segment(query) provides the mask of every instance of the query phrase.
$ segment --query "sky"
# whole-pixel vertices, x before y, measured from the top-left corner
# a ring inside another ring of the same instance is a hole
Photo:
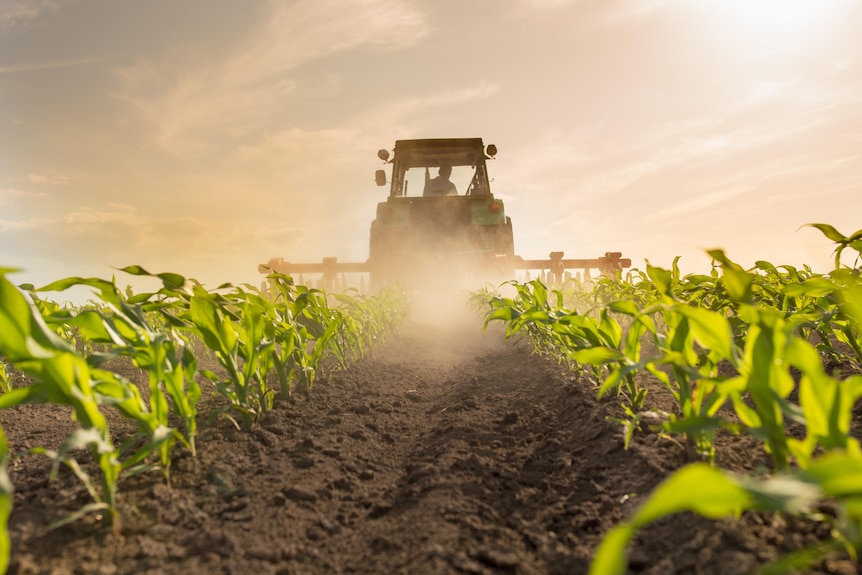
[[[759,260],[829,271],[833,244],[806,223],[828,223],[847,235],[862,228],[862,7],[860,0],[247,0],[0,0],[0,267],[20,269],[10,279],[40,285],[68,276],[116,278],[121,285],[137,281],[116,269],[136,263],[153,272],[176,272],[214,287],[223,282],[260,284],[257,265],[277,256],[293,262],[316,262],[327,256],[359,263],[367,258],[370,222],[388,190],[374,185],[378,148],[392,149],[396,139],[478,137],[499,149],[489,166],[493,194],[504,201],[514,227],[516,253],[532,260],[562,249],[571,258],[591,258],[619,250],[641,270],[648,263],[669,268],[676,256],[684,273],[710,271],[709,249],[720,248],[746,268]]]

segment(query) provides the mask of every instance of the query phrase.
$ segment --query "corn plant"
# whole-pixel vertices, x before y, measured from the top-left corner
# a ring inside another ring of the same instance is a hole
[[[839,232],[832,226],[828,224],[817,223],[807,224],[802,227],[812,227],[819,230],[825,236],[836,244],[834,251],[834,269],[842,269],[841,257],[845,250],[849,249],[855,251],[857,255],[854,261],[852,268],[859,269],[862,262],[862,230],[858,230],[849,236],[845,236]]]
[[[0,428],[0,573],[5,573],[8,567],[10,556],[10,541],[7,527],[13,503],[13,495],[14,491],[13,486],[8,474],[8,464],[9,460],[8,445],[4,432]]]
[[[583,375],[587,375],[602,383],[601,394],[611,390],[625,389],[628,404],[627,409],[632,416],[642,410],[646,392],[638,386],[635,376],[638,370],[639,336],[643,326],[639,323],[630,327],[626,347],[622,350],[623,328],[612,314],[623,310],[603,306],[597,313],[583,314],[562,307],[563,295],[558,289],[549,293],[547,287],[538,278],[525,284],[509,283],[516,288],[516,298],[493,296],[485,299],[489,308],[485,316],[485,329],[493,321],[505,321],[507,338],[523,330],[531,340],[537,350],[553,357]],[[552,294],[556,300],[556,306],[552,306],[548,300]]]
[[[68,309],[53,309],[45,319],[32,300],[6,280],[4,274],[0,279],[0,300],[3,304],[0,319],[0,351],[18,369],[32,378],[33,384],[14,389],[0,397],[0,408],[28,402],[68,405],[80,427],[56,450],[35,447],[31,452],[49,456],[54,462],[52,476],[56,475],[59,465],[66,465],[81,479],[95,501],[67,518],[72,521],[84,513],[106,511],[105,519],[119,531],[120,524],[116,509],[119,476],[153,469],[148,456],[158,453],[161,467],[167,474],[172,442],[185,438],[168,425],[168,410],[162,386],[175,387],[178,382],[157,375],[165,366],[164,356],[170,349],[169,343],[160,339],[161,335],[148,328],[141,309],[125,301],[113,282],[91,278],[67,278],[40,289],[47,291],[63,290],[76,284],[97,288],[105,302],[104,306],[74,313]],[[150,368],[151,378],[150,406],[146,403],[135,385],[116,374],[100,367],[106,360],[121,355],[128,355],[141,368]],[[113,408],[137,424],[139,432],[118,446],[113,443],[107,421],[101,411],[102,406]],[[71,455],[76,449],[88,447],[101,470],[101,486],[98,490],[90,477]],[[61,336],[70,333],[61,324],[73,330],[77,339],[109,345],[107,352],[82,356],[75,343]],[[188,378],[194,368],[187,355],[181,373]],[[192,409],[195,401],[193,391],[187,398]],[[187,427],[188,435],[193,438],[194,427]]]
[[[143,309],[162,314],[165,324],[178,331],[198,338],[215,356],[225,371],[225,376],[203,369],[201,373],[212,382],[217,393],[228,399],[229,404],[215,415],[225,415],[241,428],[251,427],[265,411],[271,409],[277,392],[288,397],[296,388],[307,390],[311,388],[319,372],[331,356],[342,366],[348,362],[345,345],[362,350],[362,337],[373,341],[384,329],[391,329],[403,316],[404,301],[382,295],[360,302],[341,295],[342,308],[330,306],[325,292],[294,283],[292,278],[279,274],[269,275],[267,294],[250,286],[221,285],[216,291],[208,291],[199,284],[174,274],[152,274],[137,265],[122,269],[135,275],[159,277],[164,287],[156,293],[138,295],[129,299],[143,304]],[[384,322],[386,314],[396,317],[396,322]],[[351,316],[349,311],[362,308],[363,313]],[[238,422],[229,412],[239,413]]]
[[[12,270],[2,269],[0,276],[0,352],[19,369],[34,379],[34,384],[14,389],[0,396],[0,408],[12,407],[21,403],[40,403],[49,402],[69,406],[82,429],[87,431],[89,435],[87,443],[102,472],[102,492],[88,510],[108,510],[106,517],[117,525],[116,504],[116,486],[122,467],[111,439],[107,421],[99,409],[99,401],[96,383],[100,374],[94,373],[85,360],[76,354],[73,347],[49,328],[26,295],[10,283],[4,275]]]
[[[373,304],[373,300],[369,300],[358,294],[341,293],[332,295],[341,308],[342,314],[340,319],[342,326],[332,343],[332,354],[339,368],[344,368],[352,361],[365,356],[382,330],[388,329],[384,325],[385,318],[376,315],[377,310]]]
[[[7,366],[6,362],[0,359],[0,391],[5,392],[11,391],[12,385],[10,380]]]
[[[713,444],[715,429],[733,427],[716,413],[726,398],[723,388],[724,378],[718,374],[718,364],[732,354],[730,328],[725,317],[717,313],[678,302],[665,302],[639,311],[631,302],[616,302],[610,305],[619,311],[631,314],[635,320],[634,326],[640,329],[630,329],[624,351],[629,358],[632,371],[646,371],[658,379],[676,401],[677,412],[663,414],[666,420],[660,427],[664,432],[684,434],[699,454],[712,461],[715,455]],[[626,424],[627,442],[637,427],[638,412],[631,413],[626,405],[628,420]],[[655,345],[656,355],[641,354],[641,339],[647,335]],[[609,378],[603,384],[600,394],[619,384],[617,380]],[[658,328],[659,323],[652,318],[653,313],[662,318],[663,329]]]
[[[196,285],[188,302],[188,309],[179,313],[178,317],[187,320],[186,324],[206,345],[215,355],[227,375],[222,377],[209,370],[203,370],[204,375],[214,384],[217,392],[229,399],[231,408],[240,413],[243,428],[248,427],[266,410],[272,407],[273,395],[261,373],[261,368],[265,369],[271,342],[264,341],[262,310],[247,302],[237,307],[234,302],[216,293],[211,293]]]
[[[379,292],[373,297],[365,297],[357,293],[341,293],[333,295],[344,315],[342,319],[344,324],[333,344],[333,351],[340,366],[345,367],[351,360],[364,357],[381,338],[395,330],[408,314],[409,306],[405,292],[399,287],[389,287]]]
[[[827,318],[830,325],[840,324],[842,334],[858,346],[860,325],[848,311],[853,305],[837,306],[838,300],[861,287],[851,282],[836,282],[835,278],[855,275],[838,269],[830,280],[810,277],[775,290],[774,294],[817,295],[816,308],[806,304],[804,309],[789,314],[783,306],[764,305],[763,300],[757,297],[757,288],[762,286],[755,275],[742,270],[719,251],[710,252],[723,266],[729,297],[736,302],[740,319],[746,324],[747,331],[739,354],[732,359],[740,375],[727,382],[725,388],[741,421],[753,435],[763,440],[776,468],[786,468],[791,462],[791,456],[795,456],[797,463],[809,462],[813,447],[819,442],[825,447],[836,446],[847,448],[847,444],[838,442],[838,436],[846,435],[850,427],[839,433],[808,435],[804,449],[787,435],[785,419],[789,418],[816,428],[825,416],[813,406],[818,402],[828,402],[832,410],[827,419],[834,426],[841,425],[839,420],[848,418],[854,399],[849,399],[846,393],[855,394],[851,385],[845,386],[845,392],[837,392],[822,372],[821,356],[809,349],[807,326],[814,325],[822,331]],[[797,385],[788,366],[795,366],[804,374],[799,386],[801,407],[790,403],[787,398]],[[820,393],[813,393],[810,381],[819,381]],[[831,389],[832,398],[822,396]],[[744,400],[750,398],[751,405]]]
[[[268,308],[269,323],[272,327],[273,353],[273,368],[280,392],[285,397],[289,397],[293,392],[293,386],[298,376],[297,372],[305,369],[305,358],[307,346],[305,333],[295,320],[295,316],[301,303],[297,304],[295,294],[295,284],[291,277],[280,274],[270,274],[268,285],[270,290],[267,299],[272,304]]]
[[[862,549],[862,460],[847,453],[836,452],[827,454],[806,470],[782,473],[767,479],[737,477],[702,463],[691,464],[674,473],[655,489],[630,518],[607,533],[595,553],[589,572],[595,575],[621,575],[627,571],[626,546],[639,529],[665,516],[684,511],[691,511],[708,518],[737,517],[745,510],[770,511],[801,515],[823,520],[828,519],[815,510],[824,499],[834,500],[840,511],[837,520],[832,520],[834,540],[784,562],[787,568],[804,569],[830,551],[844,548],[855,560]]]
[[[307,391],[312,387],[324,360],[330,348],[330,344],[334,342],[337,334],[346,327],[343,313],[329,306],[326,295],[320,290],[308,288],[304,286],[297,286],[297,295],[294,301],[294,316],[308,345],[306,349],[307,354],[302,358],[302,368],[297,370],[299,388],[303,391]]]
[[[57,523],[62,524],[92,512],[101,512],[118,533],[117,485],[121,476],[154,469],[150,455],[158,455],[159,466],[168,478],[172,447],[177,440],[195,453],[197,403],[202,393],[195,376],[201,372],[229,402],[227,409],[240,414],[240,427],[249,427],[268,409],[278,390],[289,395],[295,383],[309,389],[326,358],[333,356],[344,367],[350,358],[364,354],[373,340],[395,326],[406,314],[406,300],[391,293],[371,299],[342,299],[343,308],[330,307],[323,292],[296,285],[287,276],[272,282],[282,292],[282,299],[266,297],[254,288],[224,285],[212,292],[176,273],[151,274],[137,265],[122,270],[133,275],[158,277],[163,285],[157,292],[136,294],[117,289],[115,280],[73,277],[57,281],[37,290],[25,285],[29,295],[6,280],[9,269],[0,269],[0,357],[2,361],[0,409],[26,403],[52,403],[70,407],[79,426],[56,450],[38,446],[29,451],[52,458],[52,479],[62,464],[70,469],[87,489],[94,501]],[[0,567],[8,563],[7,522],[12,488],[5,473],[6,443],[0,431]],[[66,290],[74,285],[96,289],[100,302],[78,309],[56,305],[37,296],[37,292]],[[123,357],[148,374],[149,402],[145,402],[136,386],[117,374],[103,369],[110,360]],[[138,425],[138,432],[117,446],[113,441],[103,408],[112,408]],[[202,341],[220,362],[227,376],[199,369],[190,341]],[[72,454],[86,447],[99,465],[101,480],[98,484]],[[14,388],[9,383],[7,364],[30,377],[32,384]],[[167,424],[173,415],[181,422],[179,431]],[[279,383],[275,388],[268,383],[272,373]]]
[[[93,350],[97,347],[104,348],[103,352],[85,351],[88,363],[95,368],[119,357],[128,357],[134,365],[147,373],[149,386],[149,406],[136,405],[134,410],[124,403],[117,404],[124,415],[136,421],[143,437],[147,440],[167,434],[166,439],[157,443],[162,471],[168,476],[170,465],[170,454],[174,441],[179,440],[195,454],[196,405],[200,397],[200,388],[193,378],[197,370],[195,359],[183,340],[173,330],[157,325],[159,317],[147,313],[141,303],[128,301],[125,294],[116,287],[115,281],[108,282],[100,279],[67,278],[42,287],[39,291],[61,291],[76,285],[93,287],[99,290],[103,302],[99,307],[92,306],[71,314],[66,310],[62,313],[53,312],[45,317],[46,321],[53,325],[62,325],[74,328],[77,340],[84,342],[84,350]],[[181,429],[168,432],[170,415],[169,400],[173,403],[175,413],[180,419]]]
[[[834,540],[781,560],[784,566],[802,569],[829,552],[843,547],[855,560],[862,549],[862,454],[858,441],[849,434],[853,406],[862,396],[862,377],[856,376],[840,381],[825,374],[819,354],[807,341],[793,334],[794,329],[778,311],[742,308],[753,327],[741,363],[743,374],[724,383],[725,391],[732,394],[737,411],[746,425],[765,440],[777,465],[785,471],[771,479],[739,478],[701,464],[693,464],[675,473],[656,489],[630,519],[608,532],[597,550],[590,573],[624,573],[626,568],[625,547],[637,531],[647,524],[667,515],[688,510],[710,518],[737,515],[744,510],[774,511],[802,515],[832,523]],[[781,423],[784,413],[792,411],[784,400],[792,383],[788,370],[791,366],[800,370],[799,394],[802,420],[806,426],[806,436],[800,440],[786,437]],[[862,295],[862,291],[844,296],[857,322],[862,321]],[[840,510],[836,520],[816,512],[817,505],[824,499],[834,500]],[[749,407],[740,399],[743,390],[753,398],[754,408]],[[787,466],[788,455],[792,455],[800,467],[792,469]],[[820,447],[827,455],[816,460],[814,455]]]
[[[226,398],[230,404],[216,411],[215,416],[223,415],[242,428],[249,428],[266,411],[272,407],[276,390],[267,384],[267,375],[274,370],[286,381],[290,378],[278,366],[279,354],[277,333],[279,326],[270,302],[255,290],[225,284],[211,292],[197,282],[172,273],[152,274],[139,266],[129,266],[121,270],[134,275],[155,277],[162,280],[163,288],[156,292],[139,294],[132,299],[142,304],[142,309],[158,314],[171,332],[185,333],[186,337],[177,337],[176,342],[184,342],[188,337],[197,338],[215,357],[225,372],[223,376],[207,369],[199,372],[213,384],[216,393]],[[170,365],[183,368],[172,371],[178,382],[180,372],[192,376],[195,370],[192,355],[186,353],[189,345],[182,345],[183,354],[175,357],[187,358]],[[174,402],[195,399],[201,394],[193,377],[188,377],[193,393],[179,394]],[[238,422],[229,412],[240,414]],[[289,353],[293,353],[295,346],[291,345]]]
[[[862,548],[862,452],[859,441],[850,434],[853,407],[862,397],[862,376],[854,375],[841,380],[825,372],[822,353],[830,348],[830,336],[850,346],[857,354],[862,342],[862,283],[857,257],[854,268],[840,266],[841,253],[850,248],[862,255],[862,230],[847,238],[826,224],[811,224],[839,245],[835,249],[835,270],[826,277],[784,266],[783,274],[773,265],[760,261],[755,268],[766,275],[743,270],[719,251],[710,252],[724,271],[719,283],[726,293],[740,330],[731,358],[740,375],[719,383],[723,394],[730,397],[744,427],[763,440],[779,473],[768,479],[737,477],[702,464],[693,464],[674,473],[654,491],[627,521],[611,530],[600,543],[590,573],[624,573],[627,566],[625,547],[637,531],[648,523],[670,514],[687,510],[710,517],[735,516],[748,509],[804,515],[831,524],[833,539],[778,560],[783,569],[805,569],[832,550],[843,548],[856,561]],[[785,419],[793,419],[805,425],[805,435],[799,440],[786,434]],[[833,501],[839,510],[835,519],[816,511],[823,499]],[[798,386],[799,406],[788,402],[789,393]],[[809,340],[812,332],[821,337],[815,347]],[[791,368],[798,370],[798,382],[794,380]]]

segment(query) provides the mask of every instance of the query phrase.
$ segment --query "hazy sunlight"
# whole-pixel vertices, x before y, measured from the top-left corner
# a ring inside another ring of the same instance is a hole
[[[825,30],[829,22],[841,17],[841,15],[850,5],[849,0],[709,0],[710,9],[729,17],[729,24],[741,31],[766,35],[801,35],[816,34]]]

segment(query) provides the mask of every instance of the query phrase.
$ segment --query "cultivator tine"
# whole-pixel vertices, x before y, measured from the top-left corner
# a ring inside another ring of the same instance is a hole
[[[348,283],[346,274],[353,273],[365,274],[371,272],[371,267],[368,262],[362,263],[339,263],[335,257],[326,257],[319,263],[295,263],[287,262],[280,258],[271,259],[266,266],[258,266],[262,273],[276,272],[288,275],[297,274],[299,285],[307,285],[304,274],[320,275],[315,280],[311,280],[316,288],[328,292],[346,291]]]
[[[519,257],[515,258],[514,270],[526,270],[527,281],[530,281],[530,270],[538,270],[537,277],[547,285],[561,286],[572,279],[572,274],[566,270],[583,270],[583,282],[586,287],[592,282],[591,270],[598,270],[600,275],[612,276],[623,269],[631,266],[631,259],[622,258],[620,252],[608,252],[602,257],[591,259],[563,259],[564,252],[551,252],[547,260],[525,260]]]

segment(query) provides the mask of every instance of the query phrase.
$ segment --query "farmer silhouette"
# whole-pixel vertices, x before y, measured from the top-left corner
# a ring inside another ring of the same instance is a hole
[[[452,167],[445,164],[439,167],[438,176],[432,179],[427,179],[428,169],[426,167],[426,181],[423,196],[446,196],[457,195],[457,190],[455,184],[449,180],[452,172]]]

